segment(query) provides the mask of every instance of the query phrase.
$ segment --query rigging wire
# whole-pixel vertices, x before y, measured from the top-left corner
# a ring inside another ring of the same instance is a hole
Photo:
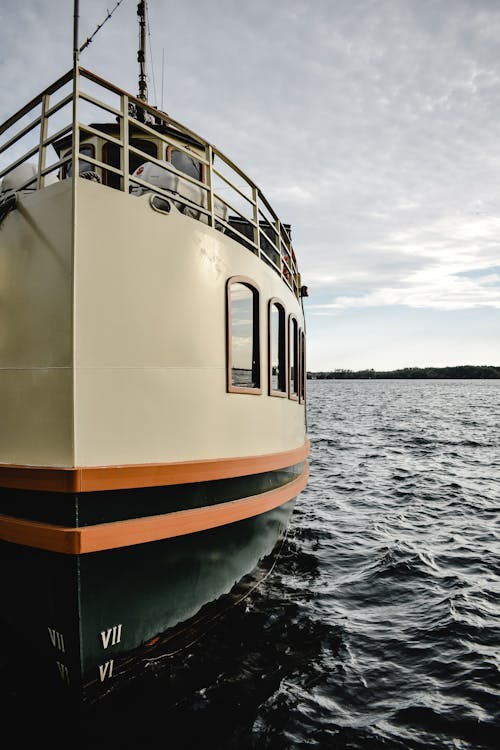
[[[79,47],[79,52],[81,52],[91,43],[93,39],[102,27],[111,17],[118,7],[122,4],[123,0],[117,0],[115,5],[110,12],[107,8],[107,15],[105,19],[99,24],[91,36],[89,36],[85,42]]]

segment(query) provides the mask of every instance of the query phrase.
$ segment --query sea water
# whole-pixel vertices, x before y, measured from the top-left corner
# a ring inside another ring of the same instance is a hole
[[[500,381],[311,380],[307,382],[311,477],[307,489],[298,497],[288,536],[274,571],[261,586],[175,662],[155,660],[119,694],[83,713],[75,731],[82,748],[119,747],[221,750],[355,749],[476,750],[500,748]],[[30,738],[51,738],[51,746],[67,746],[57,705],[46,708],[41,695],[37,725],[25,719],[37,713],[8,693],[2,704],[8,721],[17,727],[17,747]]]

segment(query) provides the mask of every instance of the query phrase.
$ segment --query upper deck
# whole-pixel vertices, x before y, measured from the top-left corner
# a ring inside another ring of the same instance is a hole
[[[40,189],[57,180],[86,178],[132,195],[139,195],[147,191],[156,196],[156,209],[165,210],[172,201],[178,210],[226,234],[255,254],[281,277],[297,298],[301,296],[301,280],[291,242],[289,225],[283,224],[260,189],[243,171],[211,144],[161,111],[83,68],[76,67],[46,89],[0,126],[0,220],[15,204],[15,192]],[[77,160],[78,170],[72,168]]]

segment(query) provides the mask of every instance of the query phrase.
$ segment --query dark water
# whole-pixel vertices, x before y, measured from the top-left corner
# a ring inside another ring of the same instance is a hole
[[[312,451],[310,484],[299,498],[289,534],[277,567],[265,583],[175,663],[154,662],[119,696],[88,710],[70,730],[58,705],[20,705],[13,695],[2,702],[5,716],[16,729],[16,742],[4,746],[23,747],[33,740],[49,740],[49,746],[95,748],[116,747],[224,750],[286,750],[294,748],[482,750],[500,747],[500,381],[308,381],[308,425]]]

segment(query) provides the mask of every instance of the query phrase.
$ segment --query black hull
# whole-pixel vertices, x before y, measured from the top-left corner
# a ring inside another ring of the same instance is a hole
[[[242,599],[271,569],[287,529],[295,498],[272,509],[232,523],[157,541],[78,555],[60,553],[5,541],[0,542],[2,619],[5,671],[20,690],[37,688],[80,704],[97,701],[117,688],[134,674],[143,661],[178,652],[203,635],[223,611]],[[39,493],[23,493],[4,490],[4,509],[11,509],[15,500],[25,515],[40,515]],[[55,521],[63,507],[65,516],[80,504],[83,509],[85,498],[75,496],[63,506],[59,498],[52,496],[53,502],[45,502],[45,512]],[[261,475],[261,491],[295,477],[302,467],[291,467],[286,472],[269,472],[278,476]],[[147,496],[140,490],[121,495],[124,516],[130,519],[134,502]],[[157,510],[158,490],[149,491],[150,509]],[[121,493],[109,493],[108,515]],[[226,486],[230,498],[243,479]],[[90,523],[96,498],[92,497],[87,510]],[[208,502],[206,493],[201,492],[197,505]]]

